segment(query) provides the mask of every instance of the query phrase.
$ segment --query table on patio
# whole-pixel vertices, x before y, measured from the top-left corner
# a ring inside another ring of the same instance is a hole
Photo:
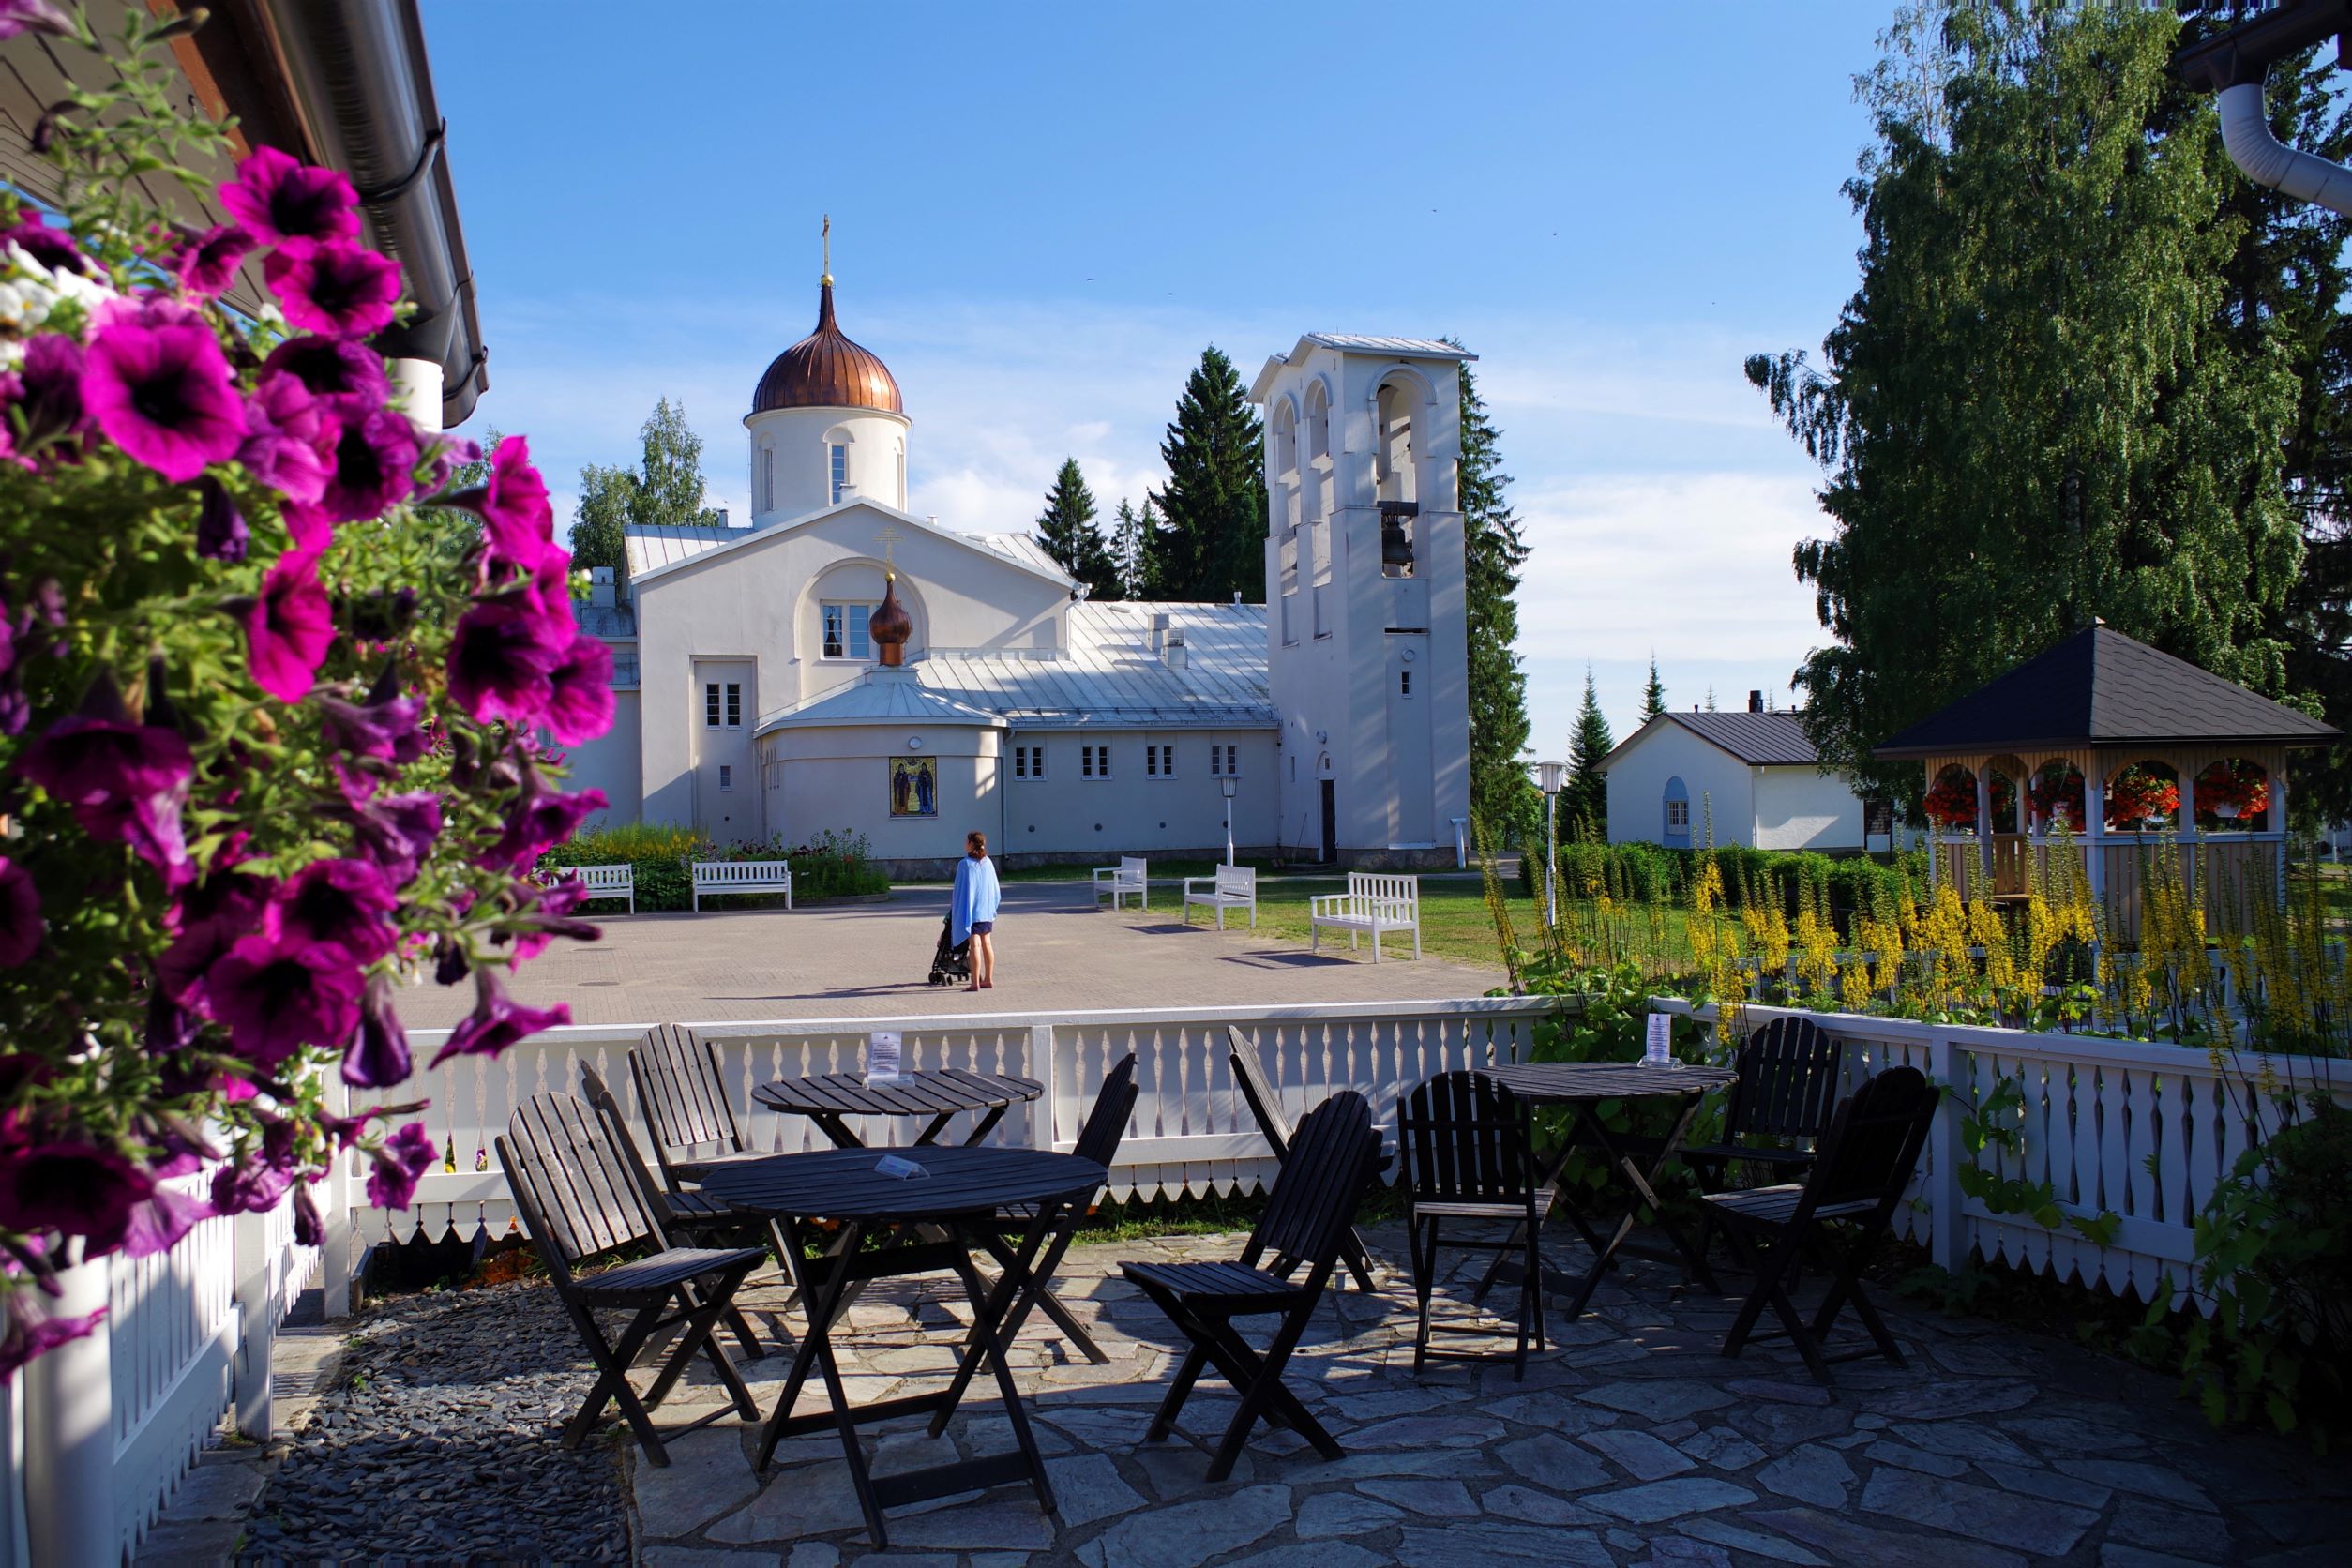
[[[947,1068],[910,1070],[892,1078],[871,1081],[859,1073],[837,1072],[777,1080],[753,1090],[752,1097],[764,1107],[780,1113],[806,1115],[840,1149],[856,1149],[864,1144],[847,1120],[852,1117],[927,1117],[931,1120],[913,1141],[920,1146],[935,1146],[942,1132],[959,1113],[983,1112],[963,1141],[976,1147],[1002,1121],[1011,1106],[1037,1099],[1044,1085],[1026,1078]]]
[[[1709,1090],[1729,1086],[1738,1077],[1731,1069],[1681,1064],[1654,1066],[1637,1063],[1534,1063],[1480,1070],[1530,1107],[1558,1106],[1571,1109],[1576,1125],[1546,1162],[1540,1180],[1558,1190],[1572,1221],[1595,1255],[1582,1280],[1574,1281],[1545,1261],[1545,1269],[1572,1299],[1571,1322],[1578,1319],[1633,1229],[1636,1214],[1646,1205],[1682,1258],[1692,1275],[1711,1292],[1719,1289],[1702,1256],[1667,1216],[1651,1184],[1679,1147]],[[1627,1194],[1628,1210],[1606,1240],[1590,1225],[1576,1199],[1557,1181],[1573,1152],[1597,1144],[1606,1157],[1609,1185]],[[1627,1140],[1610,1133],[1598,1111],[1603,1102],[1677,1097],[1682,1102],[1672,1126],[1652,1150],[1646,1170],[1636,1159]],[[1509,1273],[1500,1257],[1489,1278]]]
[[[1011,1311],[1042,1287],[1032,1267],[1066,1208],[1092,1196],[1108,1178],[1104,1166],[1071,1155],[1027,1150],[930,1145],[894,1151],[854,1148],[781,1155],[714,1169],[701,1189],[746,1213],[776,1221],[796,1247],[809,1220],[820,1217],[842,1223],[840,1240],[807,1274],[808,1325],[758,1450],[756,1468],[764,1472],[780,1440],[835,1426],[840,1434],[850,1473],[875,1549],[888,1546],[882,1509],[1027,1479],[1048,1514],[1055,1509],[1048,1478],[996,1330]],[[912,1414],[952,1415],[968,1380],[957,1376],[945,1390],[852,1406],[832,1349],[840,1297],[852,1283],[945,1269],[958,1275],[974,1312],[965,1354],[977,1347],[997,1382],[1018,1450],[881,1477],[867,1473],[856,1426]],[[998,1257],[1003,1270],[992,1289],[985,1287],[971,1254],[986,1247],[994,1215],[1007,1205],[1031,1205],[1034,1214],[1018,1247]],[[829,1410],[792,1413],[812,1365],[825,1384]],[[892,1176],[878,1168],[892,1153],[922,1165],[922,1176]],[[861,1251],[867,1234],[887,1230],[890,1245]]]

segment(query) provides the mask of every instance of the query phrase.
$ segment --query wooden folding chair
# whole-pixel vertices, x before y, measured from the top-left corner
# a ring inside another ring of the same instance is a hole
[[[1267,1079],[1254,1043],[1236,1027],[1229,1024],[1229,1061],[1236,1084],[1258,1126],[1278,1162],[1286,1162],[1293,1135],[1275,1091]],[[1351,1224],[1343,1241],[1340,1257],[1361,1291],[1369,1292],[1375,1289],[1368,1248]]]
[[[1070,1204],[1040,1257],[1028,1272],[1036,1283],[1033,1290],[1018,1297],[999,1330],[1000,1343],[1010,1347],[1033,1306],[1045,1312],[1080,1353],[1093,1364],[1107,1364],[1110,1357],[1050,1290],[1051,1281],[1087,1211],[1087,1204]],[[1109,1070],[1071,1152],[1078,1156],[1110,1168],[1128,1125],[1139,1092],[1133,1081],[1138,1059],[1131,1053]],[[1036,1205],[1024,1203],[999,1209],[992,1226],[979,1232],[980,1240],[1001,1269],[1018,1268],[1018,1247],[1036,1219]],[[939,1436],[971,1380],[985,1363],[984,1348],[975,1339],[968,1343],[944,1410],[933,1418],[932,1436]]]
[[[1206,1472],[1212,1485],[1228,1478],[1256,1421],[1289,1426],[1330,1460],[1344,1456],[1339,1443],[1281,1383],[1282,1374],[1328,1284],[1355,1210],[1380,1168],[1380,1139],[1364,1099],[1345,1090],[1318,1106],[1299,1124],[1264,1211],[1238,1262],[1122,1263],[1122,1270],[1192,1343],[1146,1435],[1149,1441],[1164,1440],[1204,1368],[1212,1364],[1242,1397]],[[1281,1318],[1262,1356],[1231,1326],[1236,1318],[1271,1315]],[[1302,1263],[1307,1271],[1303,1281],[1290,1278]]]
[[[562,1437],[564,1447],[576,1449],[598,1423],[607,1405],[615,1401],[650,1461],[667,1465],[665,1443],[647,1412],[667,1397],[698,1352],[706,1355],[742,1418],[756,1422],[760,1410],[715,1331],[745,1277],[766,1258],[763,1248],[713,1249],[671,1246],[605,1125],[591,1108],[568,1093],[535,1095],[515,1111],[495,1148],[520,1216],[549,1272],[559,1298],[596,1362],[599,1377]],[[656,1333],[677,1329],[668,1358],[641,1399],[627,1375]],[[588,1274],[577,1271],[589,1259],[646,1243],[655,1253]],[[594,1313],[600,1308],[633,1313],[616,1339],[608,1338]],[[727,1416],[724,1407],[669,1432],[672,1438]]]
[[[716,1049],[685,1026],[665,1023],[649,1030],[627,1056],[630,1072],[666,1188],[674,1192],[691,1184],[695,1171],[737,1159],[764,1157],[747,1144],[727,1091]]]
[[[1842,1046],[1811,1019],[1786,1016],[1764,1024],[1739,1048],[1736,1063],[1738,1078],[1728,1094],[1723,1138],[1714,1143],[1681,1146],[1677,1157],[1696,1170],[1707,1191],[1727,1186],[1730,1166],[1760,1166],[1783,1182],[1801,1178],[1814,1163],[1817,1142],[1829,1124],[1835,1104],[1844,1054]]]
[[[665,1234],[697,1245],[740,1246],[758,1232],[760,1223],[693,1189],[667,1190],[647,1168],[618,1101],[594,1065],[583,1060],[580,1063],[583,1096],[602,1121],[614,1146],[623,1156],[640,1195]],[[725,1318],[749,1359],[757,1360],[765,1353],[754,1330],[739,1308],[730,1305]]]
[[[1520,1256],[1521,1269],[1514,1376],[1522,1378],[1530,1337],[1539,1351],[1545,1344],[1542,1299],[1541,1229],[1555,1192],[1539,1182],[1526,1110],[1509,1090],[1476,1072],[1454,1071],[1436,1076],[1413,1089],[1400,1111],[1398,1132],[1410,1192],[1409,1231],[1418,1314],[1413,1369],[1421,1371],[1426,1356],[1484,1360],[1473,1351],[1432,1349],[1431,1306],[1440,1247]],[[1507,1234],[1442,1235],[1446,1220],[1509,1225]],[[1456,1324],[1448,1329],[1466,1334],[1506,1333]]]
[[[1839,1106],[1822,1140],[1817,1161],[1807,1182],[1703,1196],[1702,1199],[1756,1273],[1755,1286],[1735,1318],[1721,1353],[1735,1358],[1750,1338],[1790,1337],[1817,1380],[1831,1383],[1830,1364],[1877,1353],[1903,1366],[1901,1350],[1858,1283],[1861,1271],[1885,1231],[1913,1173],[1935,1114],[1938,1093],[1919,1070],[1906,1066],[1879,1071]],[[1835,1268],[1828,1291],[1809,1323],[1797,1312],[1787,1287],[1800,1255],[1817,1238],[1832,1242],[1841,1228],[1846,1232],[1842,1246],[1832,1246]],[[1874,1346],[1829,1356],[1822,1344],[1849,1301]],[[1768,1305],[1784,1327],[1760,1334],[1754,1328]]]

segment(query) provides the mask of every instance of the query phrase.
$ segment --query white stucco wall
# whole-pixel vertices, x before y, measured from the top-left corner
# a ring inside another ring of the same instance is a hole
[[[1118,855],[1223,848],[1225,802],[1210,770],[1211,744],[1233,744],[1239,748],[1240,768],[1233,808],[1233,837],[1238,849],[1271,849],[1275,841],[1275,733],[1269,731],[1056,731],[1015,732],[1006,745],[1046,747],[1046,778],[1017,778],[1008,765],[1002,815],[1003,847],[1008,854],[1100,852],[1108,865]],[[1081,775],[1080,745],[1110,746],[1113,773],[1108,780]],[[1146,776],[1146,744],[1175,746],[1177,773],[1170,778]]]
[[[1609,841],[1665,843],[1665,789],[1670,777],[1680,776],[1687,789],[1691,810],[1691,848],[1705,845],[1711,821],[1714,843],[1754,843],[1756,836],[1756,792],[1754,769],[1667,718],[1653,720],[1618,753],[1607,773]]]
[[[600,826],[636,822],[641,810],[639,691],[616,690],[612,726],[603,737],[565,750],[570,772],[565,788],[576,791],[592,788],[603,791],[610,803],[609,810],[591,821]]]
[[[746,415],[753,527],[758,529],[832,505],[830,447],[837,440],[845,446],[845,478],[852,490],[843,495],[876,501],[903,511],[907,508],[906,455],[911,420],[877,410],[829,408],[792,408]],[[767,482],[765,448],[775,449],[772,488]]]
[[[866,834],[873,857],[888,860],[949,859],[962,852],[964,834],[976,828],[997,838],[1001,731],[986,726],[821,726],[777,731],[763,739],[763,782],[769,821],[786,839],[800,843],[827,829]],[[925,754],[938,761],[939,814],[932,818],[890,816],[890,757]]]
[[[1841,776],[1823,775],[1812,767],[1775,766],[1756,770],[1756,847],[1778,850],[1858,850],[1863,847],[1862,803]]]

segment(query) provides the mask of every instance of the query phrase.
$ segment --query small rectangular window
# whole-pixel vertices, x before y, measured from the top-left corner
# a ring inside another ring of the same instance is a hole
[[[1401,671],[1400,675],[1400,696],[1410,698],[1411,694],[1411,671]]]
[[[1104,779],[1110,777],[1110,747],[1107,745],[1084,745],[1081,748],[1081,776],[1086,778]]]
[[[1018,779],[1041,779],[1045,777],[1045,753],[1042,746],[1017,746],[1014,749],[1014,776]]]
[[[872,650],[868,628],[872,606],[861,603],[827,603],[822,606],[822,657],[829,658],[871,659]]]
[[[725,727],[731,729],[740,728],[742,723],[742,688],[739,683],[727,683],[725,686]]]
[[[1687,800],[1670,800],[1666,803],[1667,830],[1671,832],[1687,832],[1689,827],[1689,804]]]
[[[723,792],[731,791],[732,786],[731,774],[731,765],[721,763],[718,767],[718,788]]]
[[[846,481],[846,445],[831,445],[829,454],[830,461],[831,503],[837,505],[842,499]]]
[[[1211,773],[1213,776],[1238,776],[1238,751],[1233,744],[1212,744],[1211,752]]]
[[[720,687],[717,683],[707,683],[705,688],[705,712],[707,727],[716,728],[721,726],[721,701]]]
[[[1173,777],[1175,774],[1175,749],[1173,746],[1153,744],[1146,746],[1146,773],[1148,777],[1164,778]]]

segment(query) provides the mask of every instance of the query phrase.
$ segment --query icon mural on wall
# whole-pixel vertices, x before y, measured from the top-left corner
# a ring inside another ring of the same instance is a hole
[[[937,759],[929,756],[895,756],[890,759],[890,815],[894,817],[934,817],[938,816]]]

